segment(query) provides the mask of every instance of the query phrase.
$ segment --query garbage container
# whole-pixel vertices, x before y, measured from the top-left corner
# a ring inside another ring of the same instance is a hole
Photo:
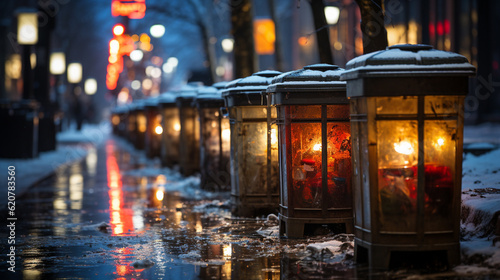
[[[2,100],[0,103],[0,121],[3,134],[0,138],[0,145],[3,147],[0,150],[0,157],[5,158],[34,158],[38,156],[38,112],[39,104],[33,100],[26,100],[16,101]]]

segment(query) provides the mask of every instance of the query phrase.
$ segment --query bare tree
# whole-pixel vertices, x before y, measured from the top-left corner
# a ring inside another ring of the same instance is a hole
[[[384,24],[384,19],[383,0],[356,0],[361,12],[361,30],[363,34],[363,50],[365,54],[368,53],[380,50],[384,50],[388,46],[387,33]]]
[[[237,78],[249,76],[253,74],[256,70],[256,59],[254,50],[252,16],[252,4],[251,0],[231,0],[231,14],[232,32],[234,40],[234,59],[235,63],[234,68],[234,77]]]

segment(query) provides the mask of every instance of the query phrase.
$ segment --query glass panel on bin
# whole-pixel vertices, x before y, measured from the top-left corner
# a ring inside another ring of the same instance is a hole
[[[255,123],[242,123],[239,125],[238,138],[237,143],[233,143],[237,146],[239,156],[238,154],[236,157],[239,161],[238,163],[240,187],[244,184],[246,194],[262,194],[265,190],[267,174],[267,122],[257,122]]]
[[[272,193],[278,194],[279,192],[279,166],[278,143],[278,126],[274,123],[271,127],[270,135],[271,139],[270,143],[271,145],[271,162],[270,160],[271,169],[270,188]]]
[[[403,97],[397,96],[399,97],[376,97],[376,108],[377,114],[417,114],[417,105],[418,97],[411,97],[401,96]]]
[[[416,217],[417,177],[418,149],[418,142],[417,121],[377,121],[377,128],[378,178],[380,214],[381,230],[392,231],[415,231]]]
[[[307,106],[290,106],[290,116],[291,118],[304,119],[321,119],[321,105],[315,105],[313,106],[309,105]]]
[[[424,137],[425,139],[424,151],[425,159],[425,221],[425,230],[453,230],[453,219],[450,219],[452,212],[452,203],[454,186],[456,145],[457,121],[450,121],[439,120],[437,121],[425,121]]]
[[[459,109],[459,96],[425,96],[425,114],[457,114]]]
[[[301,208],[321,208],[322,187],[321,172],[322,170],[321,123],[291,123],[291,133],[292,177],[293,201],[294,207]]]
[[[327,108],[327,118],[345,119],[349,119],[350,115],[350,109],[348,105],[328,105]]]
[[[335,122],[327,124],[327,138],[328,148],[327,152],[328,164],[328,172],[327,176],[328,188],[328,197],[326,201],[328,208],[348,208],[352,207],[352,199],[351,182],[352,178],[351,157],[351,137],[350,122]]]

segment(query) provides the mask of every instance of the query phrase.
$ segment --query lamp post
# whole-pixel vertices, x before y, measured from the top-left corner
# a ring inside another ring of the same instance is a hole
[[[71,92],[73,100],[73,108],[72,112],[74,115],[77,125],[77,130],[80,130],[83,122],[83,110],[80,98],[79,96],[81,91],[77,91],[77,84],[81,83],[82,77],[82,72],[83,72],[81,63],[74,62],[67,65],[67,80],[71,85]]]
[[[353,169],[355,257],[359,262],[365,258],[374,269],[403,265],[409,256],[418,255],[420,261],[437,261],[450,265],[457,264],[460,259],[460,222],[463,134],[463,109],[465,96],[468,92],[468,76],[475,74],[475,69],[462,55],[436,50],[427,45],[394,45],[383,51],[367,54],[349,61],[341,78],[347,81],[347,95],[350,99]]]
[[[18,23],[17,34],[18,44],[23,46],[22,64],[23,78],[23,99],[29,99],[33,98],[33,75],[30,60],[32,46],[38,42],[38,18],[36,10],[32,9],[24,8],[19,10],[17,14]]]
[[[61,108],[61,104],[60,100],[61,98],[59,90],[60,78],[66,71],[66,63],[65,54],[62,52],[53,52],[50,57],[50,63],[49,67],[50,73],[55,77],[54,86],[54,92],[56,103],[56,108],[57,112],[56,113],[55,122],[58,126],[58,130],[61,130],[62,117]]]
[[[280,183],[280,235],[290,238],[298,238],[312,234],[320,227],[326,224],[333,233],[353,233],[351,179],[352,175],[351,160],[351,140],[349,120],[349,104],[347,99],[345,82],[339,80],[344,70],[334,65],[324,64],[308,65],[302,69],[283,74],[275,78],[267,89],[268,96],[271,100],[271,104],[277,108],[278,138],[273,141],[279,141],[280,173],[282,175]]]

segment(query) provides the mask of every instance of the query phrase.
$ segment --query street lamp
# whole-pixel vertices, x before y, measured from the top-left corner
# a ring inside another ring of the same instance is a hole
[[[468,91],[468,78],[475,73],[475,69],[462,55],[436,50],[427,45],[396,45],[379,52],[367,54],[352,60],[346,65],[347,69],[340,78],[347,81],[347,95],[350,101],[352,144],[354,208],[355,257],[358,261],[364,259],[374,268],[387,268],[392,262],[395,266],[409,258],[403,256],[416,256],[423,261],[432,259],[436,262],[452,265],[460,262],[460,213],[461,197],[464,106],[464,99]]]
[[[38,18],[36,10],[27,8],[23,8],[17,11],[17,16],[18,24],[17,35],[18,43],[23,46],[22,64],[23,78],[23,99],[28,99],[32,98],[33,88],[33,74],[31,62],[31,47],[38,42]]]
[[[66,69],[66,65],[65,54],[62,52],[55,52],[51,54],[50,59],[50,73],[53,75],[63,75]]]
[[[80,83],[82,79],[82,65],[79,63],[78,63],[74,62],[76,63],[71,63],[68,65],[67,74],[67,79],[69,83],[76,84]]]
[[[324,8],[324,12],[326,20],[329,25],[333,25],[337,24],[340,14],[340,10],[338,7],[334,6],[327,6]]]
[[[89,78],[88,80],[87,78],[84,84],[84,90],[87,95],[93,95],[96,93],[97,89],[97,83],[96,79],[92,78]]]
[[[221,45],[223,49],[223,51],[227,53],[231,53],[233,51],[234,45],[234,39],[228,38],[226,38],[221,41]]]

